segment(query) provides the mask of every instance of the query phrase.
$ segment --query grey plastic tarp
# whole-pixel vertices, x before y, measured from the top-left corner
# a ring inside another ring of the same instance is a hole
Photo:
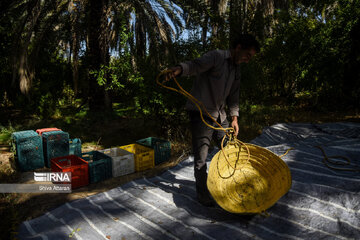
[[[135,180],[108,191],[82,199],[69,202],[39,217],[22,223],[18,230],[20,239],[119,239],[123,240],[134,239],[295,239],[360,239],[360,172],[332,170],[324,165],[322,151],[314,146],[321,146],[328,156],[335,155],[345,156],[351,160],[351,165],[338,167],[356,169],[360,164],[360,123],[341,123],[311,124],[278,124],[265,128],[260,136],[251,142],[264,147],[281,156],[290,147],[295,148],[282,158],[289,166],[292,176],[292,188],[275,205],[268,210],[269,216],[260,215],[246,216],[228,213],[218,207],[208,208],[199,204],[196,200],[193,171],[193,160],[190,156],[175,167],[156,177]]]

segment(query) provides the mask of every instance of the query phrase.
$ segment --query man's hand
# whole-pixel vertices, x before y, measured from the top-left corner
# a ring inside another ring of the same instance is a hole
[[[234,133],[235,136],[237,136],[239,131],[238,121],[237,116],[232,116],[231,128],[232,127],[233,127],[235,132]]]
[[[176,66],[169,69],[170,70],[172,71],[170,72],[168,72],[165,76],[165,81],[169,81],[170,79],[175,77],[181,74],[182,72],[182,67],[180,66]]]

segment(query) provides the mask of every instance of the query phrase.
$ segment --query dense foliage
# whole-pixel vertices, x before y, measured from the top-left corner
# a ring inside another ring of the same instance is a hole
[[[250,64],[243,66],[241,98],[241,103],[247,105],[258,103],[274,103],[277,99],[289,105],[304,105],[321,109],[359,108],[360,100],[360,0],[277,1],[241,0],[217,1],[166,1],[148,0],[144,1],[72,0],[42,1],[38,0],[1,1],[0,40],[0,103],[2,108],[14,108],[32,111],[42,117],[48,117],[58,114],[58,109],[68,104],[79,108],[89,107],[90,111],[109,110],[124,114],[137,114],[160,117],[181,115],[184,98],[159,88],[155,83],[155,78],[160,71],[179,62],[195,58],[213,48],[226,48],[230,38],[240,32],[248,32],[256,35],[262,45],[262,50]],[[180,79],[187,90],[191,87],[191,79]]]

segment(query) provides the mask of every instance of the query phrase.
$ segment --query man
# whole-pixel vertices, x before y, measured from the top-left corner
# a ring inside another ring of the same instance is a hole
[[[202,103],[211,116],[225,128],[229,127],[225,107],[227,104],[231,118],[231,127],[233,127],[235,136],[237,136],[239,129],[238,123],[239,107],[240,74],[239,67],[240,63],[248,63],[253,56],[259,51],[259,44],[253,36],[244,33],[234,40],[229,50],[213,50],[194,60],[181,63],[177,66],[171,68],[172,72],[166,77],[187,76],[197,75],[197,77],[193,84],[191,94]],[[206,160],[211,140],[214,137],[219,147],[225,133],[222,131],[215,131],[204,124],[201,119],[198,109],[191,101],[187,101],[186,108],[190,116],[192,139],[192,145],[194,157],[194,172],[196,183],[197,198],[200,203],[206,206],[212,206],[215,204],[211,197],[206,185],[207,179],[207,171]],[[213,126],[218,127],[205,113],[203,115],[208,123]]]

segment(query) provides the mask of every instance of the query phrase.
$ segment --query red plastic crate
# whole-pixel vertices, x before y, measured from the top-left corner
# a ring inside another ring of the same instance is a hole
[[[41,137],[42,133],[46,132],[55,131],[61,131],[61,129],[55,128],[45,128],[41,129],[37,129],[36,131]]]
[[[88,162],[87,162],[79,157],[74,155],[68,155],[70,156],[59,157],[51,159],[51,168],[52,172],[71,172],[71,181],[72,189],[78,188],[84,186],[89,185],[89,179]]]

